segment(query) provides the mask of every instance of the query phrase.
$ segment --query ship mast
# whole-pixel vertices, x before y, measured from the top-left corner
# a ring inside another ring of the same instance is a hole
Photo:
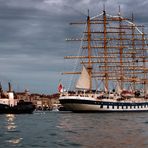
[[[144,86],[144,95],[148,95],[146,94],[147,92],[148,87],[147,89],[148,82],[148,69],[146,67],[146,59],[147,55],[145,53],[145,39],[144,34],[145,36],[144,32],[144,28],[142,26],[142,49],[143,61],[142,59],[143,63],[144,71],[143,70],[144,78],[143,84]]]
[[[122,19],[120,15],[121,15],[120,9],[120,5],[119,7],[119,15],[118,13],[119,17],[119,48],[120,62],[120,78],[119,78],[121,83],[120,84],[121,90],[123,90],[123,78],[124,80],[123,73],[123,45],[122,32]]]
[[[103,19],[104,33],[104,65],[105,67],[104,68],[105,72],[104,70],[105,74],[104,72],[105,83],[105,87],[108,91],[108,59],[107,55],[108,57],[107,48],[107,33],[106,22],[107,24],[106,16],[106,12],[104,9],[103,14]]]
[[[92,83],[93,82],[92,78],[97,78],[99,82],[104,82],[104,86],[108,91],[110,86],[118,81],[122,91],[124,87],[127,89],[132,83],[133,90],[140,89],[138,88],[143,88],[146,94],[146,86],[148,83],[147,76],[148,70],[146,62],[147,62],[147,56],[146,49],[147,51],[147,46],[145,42],[144,30],[141,32],[139,28],[144,26],[134,24],[134,19],[132,14],[132,19],[126,18],[121,16],[120,11],[120,7],[118,16],[113,16],[106,13],[105,8],[100,15],[90,18],[88,10],[87,21],[81,22],[71,23],[71,25],[75,24],[86,25],[86,27],[83,33],[85,35],[81,38],[77,39],[69,39],[66,41],[81,41],[81,55],[77,56],[66,56],[65,59],[79,59],[79,63],[85,67],[88,73],[89,77],[89,89],[92,90],[94,86]],[[76,71],[74,72],[66,72],[63,74],[81,74],[81,71]]]
[[[135,86],[136,82],[135,84],[136,80],[135,82],[136,78],[135,73],[135,65],[136,67],[135,63],[135,59],[136,55],[134,54],[137,53],[133,51],[136,51],[135,44],[135,26],[133,25],[134,23],[134,17],[132,12],[132,23],[133,23],[131,28],[132,34],[132,52],[133,50],[132,54],[132,58],[133,70],[133,77],[132,75],[133,80],[132,81],[133,85],[131,86],[133,86],[133,90],[137,89],[136,88],[136,84]]]
[[[92,87],[92,70],[91,57],[91,25],[90,21],[89,10],[88,11],[87,24],[87,37],[88,43],[87,41],[88,47],[88,68],[87,66],[89,76],[90,86],[91,87],[89,87],[91,91]]]

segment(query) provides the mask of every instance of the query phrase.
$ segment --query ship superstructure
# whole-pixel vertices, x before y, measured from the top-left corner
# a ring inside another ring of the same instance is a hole
[[[23,100],[18,101],[16,97],[15,96],[15,92],[13,91],[10,83],[8,83],[9,88],[8,91],[3,91],[1,84],[0,85],[0,114],[26,114],[30,113],[29,114],[33,113],[33,112],[35,109],[35,105],[31,102],[27,102]]]

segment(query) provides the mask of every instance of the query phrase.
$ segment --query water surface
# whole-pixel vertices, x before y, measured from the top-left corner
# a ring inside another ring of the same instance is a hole
[[[50,148],[48,147],[55,148],[67,147],[70,148],[80,147],[89,148],[148,148],[148,113],[97,113],[93,114],[89,113],[82,113],[60,112],[46,112],[34,112],[34,114],[18,115],[0,115],[0,147],[4,148],[5,147],[9,148],[11,147],[34,148],[32,147],[39,148],[45,148],[43,147]]]

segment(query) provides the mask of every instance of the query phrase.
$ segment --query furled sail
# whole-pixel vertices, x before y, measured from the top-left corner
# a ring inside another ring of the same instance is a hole
[[[119,95],[122,91],[122,90],[119,84],[119,82],[117,82],[116,89],[116,91]]]
[[[90,89],[90,77],[85,67],[83,66],[80,77],[79,78],[76,84],[76,88],[81,89]]]

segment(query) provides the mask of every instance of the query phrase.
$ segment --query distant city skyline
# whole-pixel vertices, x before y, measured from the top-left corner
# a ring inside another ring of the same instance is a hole
[[[86,20],[87,10],[89,9],[91,17],[99,13],[103,10],[103,5],[105,5],[107,13],[113,14],[117,14],[119,5],[120,5],[121,9],[121,15],[126,17],[130,17],[132,13],[134,13],[135,23],[141,24],[145,26],[145,32],[148,33],[148,15],[147,17],[148,0],[139,1],[139,0],[79,0],[0,0],[0,70],[0,80],[5,89],[7,89],[7,83],[11,82],[15,91],[23,91],[26,89],[33,93],[43,93],[47,94],[56,93],[59,81],[65,83],[65,87],[67,88],[69,84],[68,77],[65,81],[63,76],[60,74],[66,70],[73,70],[73,63],[64,59],[64,56],[78,53],[79,43],[71,45],[71,43],[65,42],[65,39],[77,35],[77,27],[70,27],[69,23],[80,20]]]

